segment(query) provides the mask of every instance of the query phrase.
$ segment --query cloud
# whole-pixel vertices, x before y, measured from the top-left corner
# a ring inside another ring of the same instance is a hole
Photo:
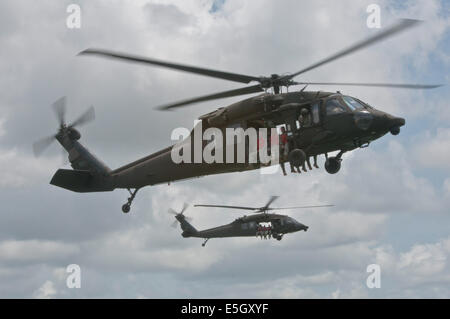
[[[38,182],[41,182],[44,178],[48,178],[48,173],[52,167],[55,167],[58,160],[49,158],[45,158],[39,162],[28,154],[26,155],[22,154],[16,149],[8,149],[4,150],[0,149],[0,165],[2,169],[0,172],[0,188],[19,188],[28,187]]]
[[[428,290],[424,293],[419,292],[420,289],[425,288],[444,286],[450,281],[450,266],[449,262],[450,252],[450,238],[444,238],[434,243],[415,244],[407,251],[399,253],[395,253],[392,247],[379,247],[377,250],[377,263],[379,263],[384,274],[395,281],[398,286],[396,289],[404,288],[411,292],[415,290],[421,296],[427,296]],[[438,293],[433,296],[445,299],[448,293],[438,289]]]
[[[444,127],[438,127],[433,135],[430,131],[426,131],[419,136],[418,137],[415,144],[415,148],[413,153],[419,165],[429,168],[449,170],[450,166],[450,128]]]
[[[5,134],[4,127],[4,125],[5,119],[0,118],[0,138]]]
[[[151,27],[157,30],[162,33],[166,32],[171,33],[177,32],[185,27],[195,24],[195,19],[193,19],[193,16],[187,14],[182,11],[176,6],[172,4],[150,3],[143,6],[144,14],[146,14]],[[172,22],[176,21],[176,23]]]
[[[56,295],[57,293],[57,291],[54,286],[53,282],[49,281],[47,281],[34,293],[34,297],[38,299],[49,299]]]
[[[0,254],[2,263],[31,263],[48,262],[49,260],[56,261],[59,259],[64,259],[77,253],[78,253],[78,247],[73,244],[66,244],[53,241],[29,240],[15,241],[17,240],[6,240],[1,242],[0,243]]]

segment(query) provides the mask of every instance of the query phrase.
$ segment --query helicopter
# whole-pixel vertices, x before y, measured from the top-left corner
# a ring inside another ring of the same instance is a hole
[[[307,85],[347,85],[418,89],[431,89],[441,85],[362,83],[298,82],[292,79],[311,70],[381,41],[418,24],[418,20],[405,19],[355,44],[301,70],[288,75],[253,76],[184,65],[101,49],[87,49],[78,55],[92,55],[157,66],[243,83],[257,82],[257,84],[227,91],[194,98],[158,107],[159,110],[169,110],[199,102],[254,93],[260,94],[215,110],[199,117],[199,121],[192,131],[193,133],[199,124],[203,132],[210,128],[217,128],[222,131],[232,127],[238,127],[243,129],[256,128],[275,128],[281,125],[287,129],[289,153],[280,157],[280,164],[287,162],[292,166],[306,170],[306,163],[311,171],[310,157],[314,159],[314,167],[318,168],[316,161],[318,155],[325,155],[325,168],[328,173],[335,174],[340,170],[343,154],[354,149],[367,147],[371,142],[389,133],[396,135],[400,133],[400,128],[405,125],[405,119],[383,112],[357,98],[337,92],[305,91]],[[249,151],[247,139],[240,143],[245,144],[246,156],[244,163],[205,162],[195,163],[175,163],[172,157],[173,145],[113,170],[107,166],[79,142],[81,135],[76,127],[93,120],[93,108],[89,109],[70,125],[65,123],[66,99],[61,97],[53,106],[59,121],[59,128],[56,134],[34,143],[33,148],[35,155],[39,155],[55,138],[69,154],[69,161],[73,169],[58,169],[51,179],[50,184],[76,192],[96,192],[111,191],[117,188],[127,189],[130,195],[121,210],[127,214],[138,191],[143,187],[209,175],[252,170],[264,167],[262,163],[248,163]],[[288,88],[296,85],[305,85],[300,91],[282,92],[283,88]],[[307,124],[298,122],[301,117],[308,118]],[[339,152],[334,156],[328,156],[328,152]],[[203,140],[202,149],[206,148],[208,144]],[[194,138],[192,133],[187,140]]]
[[[181,211],[178,213],[172,209],[168,209],[168,213],[174,215],[176,219],[172,225],[175,228],[179,222],[183,231],[181,235],[185,238],[191,237],[202,238],[205,240],[202,244],[203,248],[211,238],[240,237],[259,237],[262,239],[268,239],[273,238],[280,241],[285,234],[301,231],[307,231],[309,227],[286,215],[274,214],[267,211],[293,209],[317,208],[322,207],[331,207],[335,205],[321,205],[273,208],[269,206],[279,197],[272,195],[268,202],[263,207],[249,207],[221,205],[195,204],[194,207],[208,207],[246,210],[251,211],[252,215],[240,217],[228,224],[208,229],[198,231],[195,227],[190,224],[191,219],[183,214],[189,205],[185,203]]]

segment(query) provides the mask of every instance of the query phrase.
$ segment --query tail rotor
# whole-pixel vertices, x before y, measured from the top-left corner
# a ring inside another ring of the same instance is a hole
[[[52,107],[54,111],[60,125],[60,127],[66,126],[65,125],[65,118],[67,107],[67,100],[65,96],[60,98],[52,104]]]
[[[59,128],[57,133],[53,135],[43,138],[33,143],[33,152],[36,157],[40,156],[53,142],[56,139],[62,139],[67,136],[72,140],[77,140],[82,136],[74,127],[79,126],[89,123],[95,119],[95,111],[93,105],[79,117],[74,121],[71,124],[67,125],[65,121],[67,106],[66,97],[62,97],[52,104],[52,107],[57,118],[59,123]]]
[[[174,210],[171,207],[168,211],[169,214],[174,215],[175,219],[176,219],[171,225],[171,227],[176,228],[179,221],[179,223],[180,223],[185,220],[189,222],[193,220],[191,219],[193,218],[185,216],[184,213],[188,207],[188,204],[184,202],[182,210],[178,213]]]

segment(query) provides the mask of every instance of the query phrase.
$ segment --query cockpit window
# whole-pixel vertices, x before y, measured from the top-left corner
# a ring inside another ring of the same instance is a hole
[[[316,124],[318,124],[320,120],[319,102],[315,102],[312,106],[311,108],[312,112],[313,123]]]
[[[359,102],[353,98],[349,96],[343,96],[343,99],[344,101],[350,109],[354,111],[357,110],[365,109],[365,107]]]
[[[328,115],[332,115],[342,113],[346,112],[345,111],[345,110],[337,98],[331,98],[333,99],[329,99],[326,104],[326,114]]]
[[[364,106],[366,109],[373,109],[373,107],[369,104],[368,103],[355,98],[352,99],[354,99]]]

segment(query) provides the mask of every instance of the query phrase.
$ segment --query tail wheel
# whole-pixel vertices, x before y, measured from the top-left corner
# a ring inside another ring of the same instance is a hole
[[[123,205],[122,208],[122,212],[125,213],[129,213],[130,209],[130,204],[127,203]]]
[[[137,188],[133,191],[130,190],[132,189],[127,189],[131,196],[127,199],[127,201],[122,207],[122,212],[124,213],[128,213],[130,211],[131,205],[139,189],[140,188]]]

